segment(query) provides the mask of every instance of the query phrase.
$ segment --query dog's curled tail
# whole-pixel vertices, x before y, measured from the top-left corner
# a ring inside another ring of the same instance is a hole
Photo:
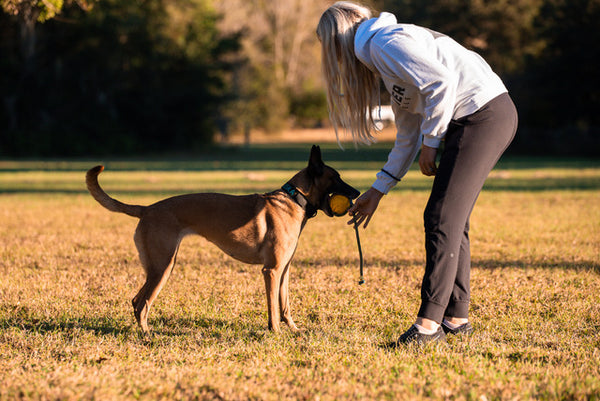
[[[143,211],[146,207],[138,205],[131,205],[123,203],[109,196],[100,186],[98,182],[98,175],[104,170],[104,166],[100,165],[88,170],[86,176],[86,182],[88,190],[94,199],[104,207],[110,211],[123,213],[133,217],[141,218]]]

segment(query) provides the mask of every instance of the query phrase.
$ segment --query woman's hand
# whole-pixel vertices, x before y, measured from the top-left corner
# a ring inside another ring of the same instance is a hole
[[[364,221],[364,228],[366,229],[372,216],[377,208],[380,201],[384,194],[372,187],[364,193],[358,198],[356,200],[353,206],[348,211],[349,215],[353,216],[352,220],[348,221],[348,225],[357,224],[359,227]]]
[[[425,145],[422,145],[421,151],[419,159],[419,164],[422,174],[429,176],[434,176],[437,172],[436,159],[437,153],[437,149],[429,147]]]

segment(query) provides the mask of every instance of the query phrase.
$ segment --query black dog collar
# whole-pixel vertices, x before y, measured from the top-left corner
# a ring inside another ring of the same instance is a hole
[[[299,192],[296,187],[289,183],[285,183],[281,189],[287,194],[299,205],[300,205],[305,212],[307,218],[312,218],[317,214],[318,208],[311,204],[302,193]]]

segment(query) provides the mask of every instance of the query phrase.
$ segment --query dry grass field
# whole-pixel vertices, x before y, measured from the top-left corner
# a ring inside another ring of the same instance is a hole
[[[473,260],[471,317],[476,333],[469,338],[452,338],[447,346],[419,348],[388,347],[412,322],[419,304],[419,290],[424,260],[422,214],[431,181],[414,170],[384,199],[369,228],[361,233],[365,262],[365,285],[358,286],[358,255],[354,235],[345,218],[328,219],[321,213],[308,223],[301,238],[291,273],[291,299],[294,318],[304,332],[273,334],[266,330],[266,303],[260,266],[245,265],[230,259],[200,237],[188,237],[183,241],[174,272],[150,313],[151,336],[143,336],[135,325],[130,301],[144,280],[132,239],[136,219],[103,210],[84,190],[84,171],[94,163],[0,163],[0,399],[68,400],[73,399],[223,399],[228,400],[333,399],[600,399],[600,167],[597,162],[506,161],[493,172],[473,214],[471,235]],[[279,188],[294,172],[290,169],[246,170],[243,162],[226,170],[184,169],[185,165],[145,170],[144,163],[114,163],[99,177],[106,190],[125,202],[147,204],[170,195],[194,191],[263,192]],[[365,160],[363,168],[350,161],[332,163],[347,181],[365,191],[378,165]]]

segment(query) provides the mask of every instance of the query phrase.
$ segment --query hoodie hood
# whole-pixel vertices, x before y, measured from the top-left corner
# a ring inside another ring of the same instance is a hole
[[[397,24],[397,19],[393,14],[386,12],[382,12],[378,18],[372,18],[360,24],[356,32],[354,42],[355,54],[360,61],[373,71],[377,70],[376,69],[372,61],[370,54],[370,40],[383,28]]]

